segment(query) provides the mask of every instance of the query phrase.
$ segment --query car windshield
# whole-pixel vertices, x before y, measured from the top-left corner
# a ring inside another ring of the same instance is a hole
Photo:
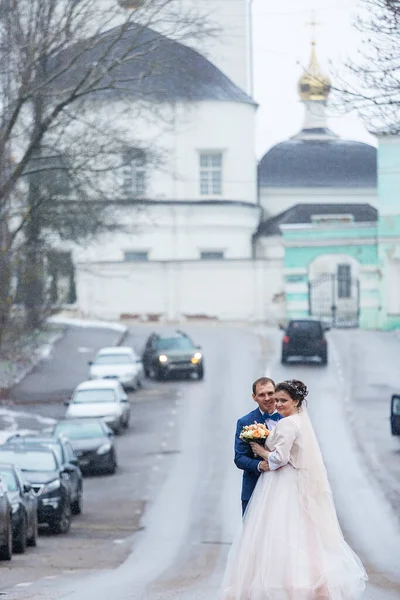
[[[193,349],[193,345],[191,341],[187,338],[181,337],[176,337],[172,338],[162,338],[157,341],[157,350],[161,351],[174,350],[188,350]]]
[[[117,364],[126,365],[131,365],[134,361],[132,355],[128,354],[107,354],[97,356],[94,362],[95,365],[119,365]]]
[[[8,470],[4,470],[0,469],[0,475],[7,486],[8,490],[8,491],[13,492],[18,490],[18,487],[17,480],[14,473],[12,471]]]
[[[63,461],[63,457],[61,445],[57,442],[47,441],[31,439],[24,440],[23,438],[18,438],[10,440],[10,444],[15,444],[19,446],[26,447],[33,446],[38,446],[50,448],[56,455],[59,462],[62,463]]]
[[[105,435],[102,427],[100,423],[96,422],[83,422],[78,424],[74,423],[63,422],[56,425],[55,430],[56,434],[61,434],[66,435],[69,439],[73,440],[80,439],[87,439],[103,437]]]
[[[0,450],[0,461],[8,462],[25,471],[53,471],[57,470],[57,465],[55,457],[52,452],[38,452],[34,450],[30,450],[25,452],[16,452],[4,450]]]
[[[47,447],[53,450],[53,451],[56,455],[58,460],[62,465],[63,461],[63,455],[61,445],[57,443],[51,442],[42,442],[40,445]]]
[[[310,336],[314,337],[321,336],[322,332],[321,324],[315,320],[315,322],[311,321],[294,321],[289,324],[288,331],[288,335],[295,335]]]
[[[99,388],[100,389],[95,389],[79,390],[75,393],[72,400],[74,404],[97,403],[105,403],[116,402],[116,397],[115,393],[113,389],[109,389]]]

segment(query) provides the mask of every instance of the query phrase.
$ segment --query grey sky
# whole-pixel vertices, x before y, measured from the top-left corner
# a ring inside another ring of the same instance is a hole
[[[360,35],[354,28],[352,20],[360,4],[360,0],[297,0],[286,0],[284,4],[269,0],[253,0],[254,72],[254,84],[255,98],[259,104],[257,128],[257,152],[260,157],[272,145],[295,134],[302,127],[303,115],[303,108],[297,92],[297,83],[302,71],[301,65],[307,66],[310,54],[311,27],[306,25],[312,20],[312,11],[315,10],[316,20],[320,24],[316,29],[317,51],[319,59],[324,71],[329,72],[331,62],[339,67],[348,56],[354,56],[360,44]],[[353,114],[340,117],[332,112],[330,120],[330,128],[343,137],[374,143],[374,138],[368,134],[362,122]]]

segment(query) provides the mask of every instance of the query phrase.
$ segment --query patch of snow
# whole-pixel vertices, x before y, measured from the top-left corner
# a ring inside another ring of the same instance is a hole
[[[23,411],[18,411],[5,408],[0,408],[0,416],[4,419],[16,419],[19,417],[27,418],[38,421],[39,423],[47,425],[53,425],[58,420],[51,418],[42,416]]]
[[[127,331],[127,327],[118,322],[95,320],[76,318],[66,317],[59,315],[54,315],[48,319],[48,322],[57,324],[74,326],[86,328],[103,328],[112,329],[116,331],[124,332]]]

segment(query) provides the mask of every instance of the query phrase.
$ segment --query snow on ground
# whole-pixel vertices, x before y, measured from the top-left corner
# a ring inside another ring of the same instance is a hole
[[[86,328],[92,327],[93,328],[105,328],[123,332],[127,331],[127,327],[122,324],[117,322],[98,320],[85,319],[77,318],[66,317],[61,315],[54,315],[48,319],[48,322],[57,324],[73,326],[81,327]]]

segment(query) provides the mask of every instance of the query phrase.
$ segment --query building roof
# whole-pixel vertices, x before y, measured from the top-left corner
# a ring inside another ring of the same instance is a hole
[[[297,204],[282,213],[264,221],[260,224],[255,236],[266,236],[281,235],[280,226],[290,224],[312,224],[312,216],[329,215],[352,215],[354,222],[370,222],[375,223],[378,219],[378,210],[368,204],[338,204],[332,203],[330,204]]]
[[[324,132],[317,132],[323,134],[313,139],[294,137],[287,141],[277,144],[266,153],[261,160],[258,167],[258,175],[259,187],[292,188],[316,187],[333,188],[375,188],[377,184],[377,151],[375,147],[361,142],[349,141],[327,135],[324,140]]]
[[[94,70],[94,76],[97,64],[103,71],[106,63],[115,64],[121,58],[121,64],[113,70],[111,75],[106,75],[98,86],[96,98],[115,98],[132,94],[139,100],[164,101],[204,101],[208,100],[227,101],[250,104],[256,106],[255,102],[216,67],[202,55],[181,43],[172,40],[146,27],[133,23],[124,28],[117,27],[106,32],[97,37],[82,41],[59,53],[50,64],[53,73],[59,69],[60,75],[51,84],[52,89],[59,92],[72,88],[79,82],[91,66]],[[67,64],[71,65],[67,70],[62,68]],[[104,59],[104,54],[110,58]]]

